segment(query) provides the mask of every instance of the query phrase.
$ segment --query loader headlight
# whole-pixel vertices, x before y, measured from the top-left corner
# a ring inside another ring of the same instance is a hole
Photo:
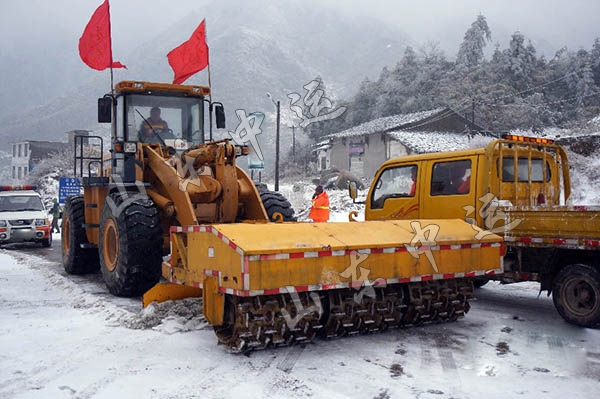
[[[127,153],[135,153],[137,150],[137,143],[133,142],[126,142],[124,146],[124,151]]]
[[[7,221],[5,220],[0,220],[0,227],[7,227]]]
[[[35,226],[39,226],[48,225],[48,220],[46,219],[35,219]]]

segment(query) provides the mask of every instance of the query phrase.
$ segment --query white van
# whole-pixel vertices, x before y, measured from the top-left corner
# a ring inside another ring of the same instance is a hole
[[[0,186],[0,245],[9,243],[28,242],[40,242],[44,248],[52,246],[52,236],[50,232],[50,226],[48,215],[40,196],[36,191],[37,186]]]

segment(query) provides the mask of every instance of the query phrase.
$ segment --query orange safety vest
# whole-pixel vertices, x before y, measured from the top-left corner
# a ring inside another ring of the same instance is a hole
[[[328,221],[330,216],[329,205],[329,200],[328,196],[326,192],[319,193],[312,201],[312,207],[310,211],[309,217],[315,222],[324,222]]]
[[[149,120],[146,122],[147,121],[142,122],[142,130],[144,134],[148,137],[153,135],[152,130],[156,130],[167,129],[168,127],[167,123],[163,120],[161,118],[161,120],[157,122],[153,122]]]

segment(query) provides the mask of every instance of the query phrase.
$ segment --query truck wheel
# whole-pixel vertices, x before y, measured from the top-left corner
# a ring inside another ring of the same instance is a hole
[[[295,213],[293,208],[287,199],[280,193],[266,190],[267,191],[260,191],[261,200],[266,211],[270,221],[276,221],[276,218],[274,216],[275,213],[280,213],[283,215],[284,221],[296,221]]]
[[[103,208],[99,232],[99,244],[98,249],[102,274],[105,282],[110,292],[115,295],[125,297],[139,296],[159,282],[161,274],[162,262],[162,246],[163,240],[158,210],[151,199],[137,199],[124,201],[120,194],[114,192],[108,195],[112,202],[107,199]]]
[[[568,322],[577,325],[585,327],[593,327],[600,324],[600,272],[596,269],[588,265],[580,264],[574,264],[563,268],[558,274],[554,281],[553,288],[553,301],[556,308],[560,315]]]
[[[84,202],[83,195],[78,195],[67,198],[63,215],[63,224],[61,232],[63,265],[65,270],[68,274],[82,274],[91,273],[97,271],[99,267],[97,251],[93,248],[83,248],[82,245],[88,244],[86,233],[83,224],[85,223],[84,212]]]

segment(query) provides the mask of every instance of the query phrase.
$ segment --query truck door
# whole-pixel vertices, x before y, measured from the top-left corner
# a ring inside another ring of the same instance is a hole
[[[468,215],[463,207],[469,205],[479,208],[476,202],[477,164],[478,156],[465,156],[450,159],[427,161],[424,166],[425,179],[421,179],[423,183],[421,189],[421,218],[440,218],[444,219],[451,218],[465,219]],[[473,179],[470,177],[474,173]]]
[[[421,162],[410,162],[410,163],[398,165],[391,165],[379,172],[374,179],[374,184],[367,199],[365,219],[370,220],[405,219],[415,219],[419,217],[419,200],[421,176]]]

